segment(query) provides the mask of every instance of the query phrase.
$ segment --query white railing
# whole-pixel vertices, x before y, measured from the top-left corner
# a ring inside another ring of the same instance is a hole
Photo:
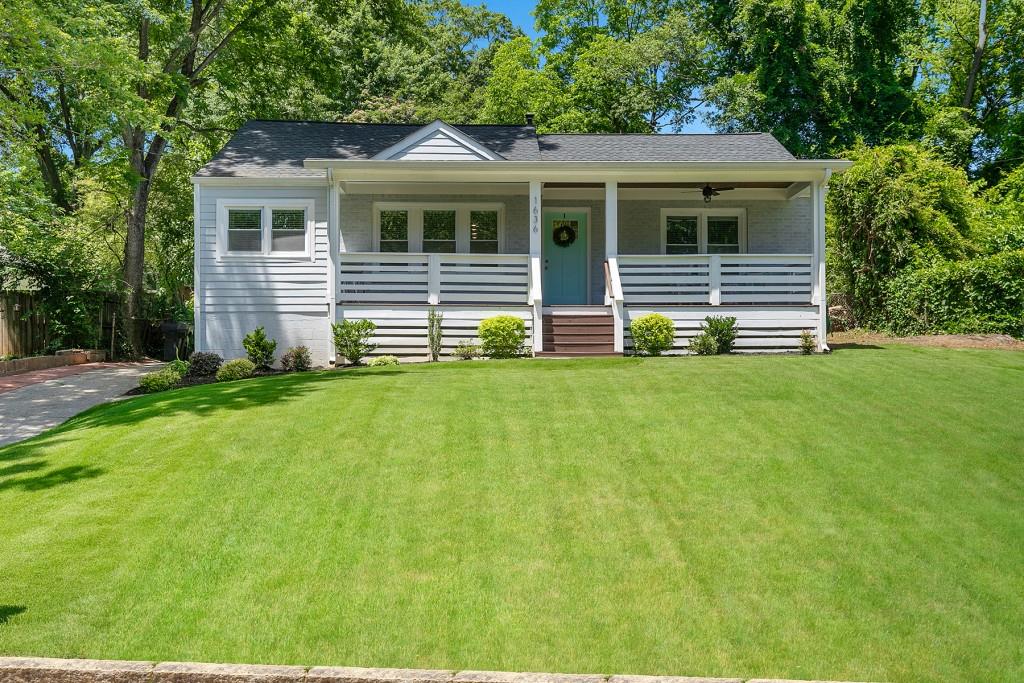
[[[613,315],[614,335],[613,351],[618,352],[624,351],[623,325],[624,311],[624,297],[617,257],[608,257],[604,264],[606,289],[605,296],[605,305],[610,307]]]
[[[724,305],[764,304],[768,305],[809,304],[812,299],[812,257],[807,254],[723,254],[719,255],[619,255],[618,260],[619,274],[625,305]]]
[[[340,254],[337,284],[338,303],[447,304],[528,304],[531,292],[529,256],[516,254],[435,254],[413,253],[347,252]]]

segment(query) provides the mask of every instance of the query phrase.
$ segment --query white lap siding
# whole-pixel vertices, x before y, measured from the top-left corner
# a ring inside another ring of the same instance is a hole
[[[310,348],[315,365],[327,365],[330,355],[328,269],[327,187],[272,188],[258,186],[232,187],[200,186],[199,284],[196,296],[201,320],[196,342],[198,349],[217,353],[226,358],[243,357],[242,337],[259,326],[265,326],[268,335],[278,341],[278,357],[290,346],[304,345]],[[217,259],[217,204],[217,200],[313,200],[315,225],[312,258],[236,257]]]

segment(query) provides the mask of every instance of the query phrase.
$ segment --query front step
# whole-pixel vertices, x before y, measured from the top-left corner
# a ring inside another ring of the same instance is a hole
[[[594,307],[590,310],[582,311],[578,307],[561,312],[556,309],[542,316],[543,351],[535,355],[543,357],[559,357],[604,356],[617,355],[614,351],[614,321],[610,312],[605,307]]]

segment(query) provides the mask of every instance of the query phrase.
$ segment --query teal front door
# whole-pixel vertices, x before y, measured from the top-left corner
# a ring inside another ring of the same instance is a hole
[[[544,265],[543,280],[543,302],[547,305],[584,305],[588,303],[587,289],[588,271],[588,237],[587,214],[583,212],[548,211],[544,215],[544,231],[543,254]]]

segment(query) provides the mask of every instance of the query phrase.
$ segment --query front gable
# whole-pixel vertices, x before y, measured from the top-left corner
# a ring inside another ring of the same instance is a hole
[[[492,151],[470,136],[439,120],[419,129],[373,157],[378,160],[413,160],[434,161],[453,160],[457,161],[478,160],[503,160],[503,157]]]

